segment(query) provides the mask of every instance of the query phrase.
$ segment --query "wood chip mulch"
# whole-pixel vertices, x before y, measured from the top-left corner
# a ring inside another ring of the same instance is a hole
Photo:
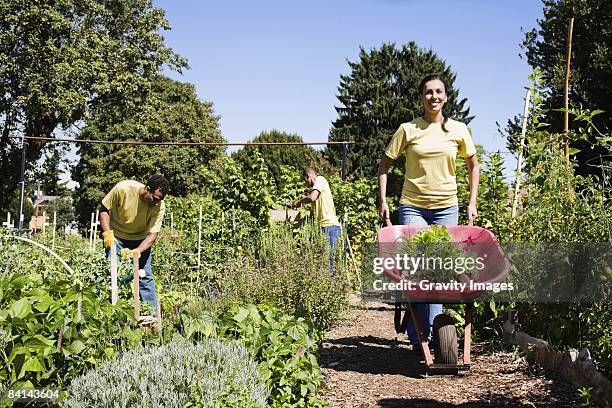
[[[367,304],[351,310],[343,321],[328,333],[321,350],[321,364],[327,384],[321,389],[320,395],[329,402],[330,408],[368,408],[372,407],[391,408],[417,407],[426,408],[458,407],[464,408],[499,407],[580,407],[581,403],[576,389],[570,384],[540,368],[529,365],[524,359],[508,350],[485,343],[472,344],[472,368],[457,375],[425,375],[424,365],[417,356],[413,355],[406,335],[397,336],[393,326],[393,308],[384,304]]]

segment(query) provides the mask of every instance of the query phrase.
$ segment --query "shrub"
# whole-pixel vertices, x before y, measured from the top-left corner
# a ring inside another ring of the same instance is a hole
[[[274,225],[261,234],[258,258],[253,276],[253,269],[243,263],[237,270],[228,270],[225,282],[231,281],[242,282],[242,287],[239,291],[243,297],[233,300],[258,304],[266,302],[273,302],[286,314],[304,318],[314,323],[317,329],[323,331],[330,328],[347,306],[344,261],[341,251],[341,241],[338,242],[334,265],[335,273],[330,276],[329,267],[329,244],[325,235],[318,226],[307,224],[296,231],[285,225]]]
[[[195,340],[204,339],[210,336],[218,336],[246,345],[255,357],[259,368],[271,390],[269,401],[270,407],[315,407],[323,404],[315,395],[316,389],[322,384],[322,374],[317,360],[318,342],[321,338],[321,333],[308,321],[285,314],[271,305],[256,305],[240,306],[235,305],[219,316],[206,311],[197,316],[191,317],[182,315],[184,335]]]
[[[264,407],[269,393],[252,357],[244,346],[233,344],[225,344],[219,340],[206,339],[195,345],[180,337],[176,337],[165,346],[144,348],[127,351],[121,358],[106,361],[96,368],[77,378],[71,383],[68,389],[70,396],[61,404],[65,407],[75,408],[88,407],[115,407],[119,403],[125,407],[173,407],[182,408],[191,401],[191,406],[220,406],[215,404],[218,400],[227,401],[240,400],[243,407]]]

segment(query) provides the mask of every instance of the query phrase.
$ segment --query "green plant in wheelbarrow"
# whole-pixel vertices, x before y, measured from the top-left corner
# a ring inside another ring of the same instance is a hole
[[[471,251],[466,251],[453,241],[452,237],[445,226],[432,225],[430,229],[423,230],[412,236],[402,237],[397,254],[401,257],[408,256],[411,260],[408,270],[404,270],[403,276],[412,281],[449,282],[455,280],[468,278],[476,268],[476,264],[466,265],[461,261],[468,258],[475,258]]]

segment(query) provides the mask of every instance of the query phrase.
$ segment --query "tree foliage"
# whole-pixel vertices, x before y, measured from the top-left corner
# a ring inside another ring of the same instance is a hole
[[[329,141],[354,141],[359,143],[350,147],[348,153],[348,174],[370,177],[376,174],[377,165],[391,136],[402,123],[407,122],[422,114],[422,105],[417,87],[423,77],[432,73],[442,73],[449,86],[445,114],[467,123],[473,118],[469,116],[469,108],[465,107],[466,99],[460,99],[458,90],[454,86],[456,75],[447,64],[431,50],[425,50],[411,42],[398,48],[393,43],[383,44],[380,48],[367,51],[361,47],[358,62],[348,61],[351,72],[347,75],[341,75],[337,98],[340,103],[336,108],[338,115],[329,136]],[[342,146],[330,146],[326,151],[333,164],[340,166],[342,162]]]
[[[80,159],[73,171],[73,178],[80,184],[76,191],[77,207],[82,221],[86,221],[88,214],[96,208],[105,194],[119,181],[126,179],[146,181],[151,174],[164,174],[170,182],[170,194],[181,196],[202,191],[206,182],[203,171],[209,161],[218,156],[222,151],[220,147],[202,146],[160,146],[92,144],[82,144],[79,149]],[[80,136],[85,139],[102,140],[127,140],[157,142],[223,142],[218,126],[218,117],[213,114],[212,103],[198,100],[194,85],[179,82],[159,75],[153,80],[150,96],[138,112],[122,121],[113,122],[107,114],[88,121],[86,127],[82,129]]]
[[[569,94],[570,107],[594,110],[599,109],[606,111],[594,119],[594,124],[604,133],[612,132],[612,89],[606,85],[612,82],[612,27],[609,23],[612,18],[612,2],[605,0],[544,0],[544,18],[538,21],[539,26],[527,32],[521,45],[524,50],[527,61],[536,70],[542,73],[543,86],[542,107],[547,110],[541,120],[549,124],[551,132],[561,132],[563,128],[563,113],[558,110],[563,107],[569,17],[574,17]],[[574,142],[571,146],[581,150],[576,157],[579,164],[577,172],[584,175],[592,170],[583,163],[592,157],[609,152],[596,145],[591,148],[596,139],[592,134],[589,142]],[[517,119],[509,123],[510,134],[519,129]],[[575,131],[574,117],[570,116],[570,129]],[[516,143],[511,137],[508,147],[513,148]]]
[[[243,173],[248,176],[252,174],[251,168],[252,162],[253,152],[258,150],[265,162],[273,178],[277,188],[281,188],[281,166],[289,166],[299,171],[308,166],[319,167],[323,166],[323,160],[319,152],[307,145],[292,145],[284,146],[280,145],[274,146],[246,146],[231,155],[232,158],[241,165]],[[275,130],[262,132],[251,141],[255,143],[266,142],[294,142],[303,143],[302,137],[296,134],[291,134]]]
[[[6,208],[8,198],[17,186],[21,155],[18,141],[11,138],[20,135],[54,137],[53,131],[60,127],[67,129],[84,119],[88,119],[112,105],[114,115],[125,115],[137,108],[147,96],[150,78],[158,73],[163,66],[178,70],[186,66],[186,62],[165,45],[160,31],[170,29],[162,10],[153,6],[151,0],[82,0],[46,1],[0,0],[0,138],[0,176],[2,191],[9,192],[0,196],[0,208]],[[26,159],[30,166],[37,161],[46,142],[39,140],[29,140]]]

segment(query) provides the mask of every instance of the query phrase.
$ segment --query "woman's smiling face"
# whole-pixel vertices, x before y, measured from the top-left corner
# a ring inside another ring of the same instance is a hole
[[[432,79],[424,84],[422,95],[422,102],[425,109],[428,113],[435,115],[439,113],[442,109],[447,100],[446,90],[443,82],[438,79]]]

